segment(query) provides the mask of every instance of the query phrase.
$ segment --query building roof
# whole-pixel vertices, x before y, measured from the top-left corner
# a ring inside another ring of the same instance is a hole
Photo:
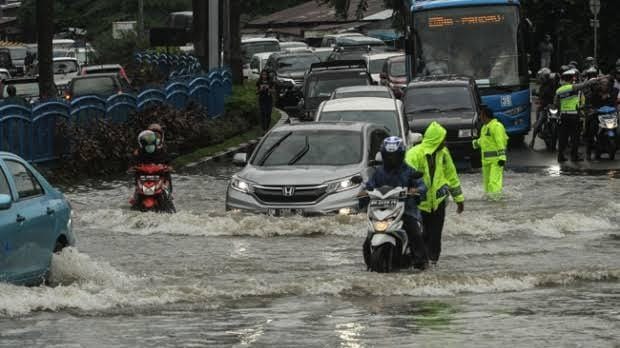
[[[359,5],[362,0],[352,0],[347,14],[344,18],[338,16],[335,9],[327,4],[312,0],[297,6],[293,7],[262,17],[250,22],[249,26],[254,27],[258,27],[297,24],[340,23],[351,22],[357,20],[357,10]],[[385,10],[384,0],[368,0],[368,5],[361,17],[371,16]]]

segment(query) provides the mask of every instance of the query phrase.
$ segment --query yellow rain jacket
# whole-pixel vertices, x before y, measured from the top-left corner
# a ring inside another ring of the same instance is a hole
[[[428,127],[424,135],[422,143],[412,148],[406,153],[405,162],[410,166],[424,174],[423,180],[428,189],[426,199],[419,205],[419,209],[429,213],[435,211],[444,200],[451,194],[456,203],[464,202],[464,197],[458,175],[453,161],[448,149],[444,147],[440,150],[437,150],[446,138],[447,131],[438,122],[432,122]],[[431,165],[433,156],[435,165],[434,173],[431,177]]]

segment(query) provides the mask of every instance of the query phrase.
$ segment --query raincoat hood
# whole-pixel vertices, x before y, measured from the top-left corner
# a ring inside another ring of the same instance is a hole
[[[437,122],[432,122],[428,127],[425,132],[424,137],[422,142],[419,146],[423,148],[424,153],[427,155],[436,152],[439,147],[444,141],[446,137],[447,133],[446,129]]]

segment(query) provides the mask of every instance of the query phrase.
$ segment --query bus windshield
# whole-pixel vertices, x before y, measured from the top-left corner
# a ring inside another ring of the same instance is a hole
[[[416,66],[418,75],[431,75],[456,74],[474,77],[481,85],[498,86],[516,86],[521,84],[519,64],[520,60],[519,29],[519,12],[517,6],[478,6],[470,7],[436,9],[414,13],[414,23],[416,30],[418,54],[418,62]]]

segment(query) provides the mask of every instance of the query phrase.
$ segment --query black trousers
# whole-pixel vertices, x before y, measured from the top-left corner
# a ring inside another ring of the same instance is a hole
[[[561,123],[559,131],[559,150],[558,155],[563,156],[570,142],[571,154],[571,158],[575,158],[578,157],[578,153],[580,142],[580,128],[579,119],[578,115],[571,115],[563,114],[561,117]]]
[[[271,119],[273,105],[273,101],[271,97],[267,98],[263,97],[261,97],[260,102],[260,118],[261,116],[260,122],[262,130],[265,131],[269,130]]]
[[[430,260],[435,262],[438,261],[441,251],[441,239],[445,220],[446,208],[446,201],[444,200],[435,211],[430,213],[422,212],[424,230],[423,233],[423,238],[428,252],[428,256]]]
[[[427,263],[428,261],[427,249],[424,241],[420,224],[415,218],[411,216],[405,215],[403,218],[403,222],[404,228],[407,233],[414,266],[420,266]]]

